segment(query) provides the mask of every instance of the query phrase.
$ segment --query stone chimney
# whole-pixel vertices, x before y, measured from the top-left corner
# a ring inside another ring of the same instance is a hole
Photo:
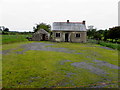
[[[83,21],[82,24],[85,24],[85,21]]]
[[[67,23],[69,23],[69,20],[67,20]]]

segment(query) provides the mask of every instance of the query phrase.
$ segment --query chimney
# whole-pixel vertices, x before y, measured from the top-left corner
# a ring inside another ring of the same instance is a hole
[[[85,24],[85,21],[83,21],[82,24]]]
[[[69,20],[67,20],[67,23],[69,23]]]

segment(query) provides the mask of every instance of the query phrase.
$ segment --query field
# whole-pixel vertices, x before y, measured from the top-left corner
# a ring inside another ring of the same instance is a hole
[[[120,44],[108,42],[95,40],[91,39],[88,39],[88,42],[92,43],[96,43],[97,44],[98,43],[103,46],[115,49],[120,51]]]
[[[1,35],[0,38],[1,36],[0,41],[2,38],[2,44],[14,43],[15,42],[27,41],[26,37],[32,36],[30,35]]]
[[[101,46],[97,44],[85,43],[87,44],[77,43],[69,43],[61,42],[61,43],[42,41],[38,42],[30,41],[26,41],[24,42],[19,42],[7,44],[3,44],[2,48],[3,52],[1,53],[2,55],[2,77],[3,83],[2,83],[4,88],[46,88],[44,87],[51,88],[70,88],[68,87],[77,88],[87,88],[85,87],[92,88],[118,88],[118,69],[120,69],[120,67],[118,67],[118,51],[105,47]]]

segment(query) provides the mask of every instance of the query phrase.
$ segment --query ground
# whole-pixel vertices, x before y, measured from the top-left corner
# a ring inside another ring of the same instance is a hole
[[[45,88],[45,87],[49,88],[68,87],[79,88],[83,87],[96,88],[100,88],[104,87],[109,88],[118,88],[118,71],[120,67],[118,67],[118,51],[105,47],[100,46],[100,45],[88,43],[83,44],[81,43],[69,43],[63,42],[59,43],[53,42],[48,42],[42,41],[40,42],[28,41],[24,42],[23,42],[8,44],[4,44],[3,47],[3,51],[0,52],[0,54],[2,54],[2,66],[3,74],[2,72],[3,87],[6,88]]]

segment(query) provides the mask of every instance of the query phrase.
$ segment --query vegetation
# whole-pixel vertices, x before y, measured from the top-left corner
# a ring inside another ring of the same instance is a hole
[[[3,88],[42,88],[46,87],[50,88],[57,87],[90,87],[94,86],[93,84],[97,85],[101,85],[99,83],[111,83],[104,87],[109,87],[116,88],[118,83],[118,70],[116,69],[112,69],[105,67],[100,67],[108,73],[106,77],[101,76],[88,71],[88,70],[81,68],[76,68],[73,66],[71,66],[71,63],[78,62],[85,62],[91,64],[92,64],[96,63],[92,60],[99,60],[107,62],[114,65],[118,65],[118,54],[117,50],[110,50],[102,48],[99,47],[101,46],[97,44],[85,43],[87,44],[73,43],[67,43],[63,42],[59,43],[51,42],[43,42],[46,43],[56,44],[50,47],[63,48],[67,48],[71,50],[75,50],[76,52],[77,53],[81,53],[83,54],[76,54],[60,52],[51,51],[47,51],[29,50],[25,52],[23,53],[25,54],[17,54],[16,51],[21,51],[24,49],[19,46],[24,45],[22,44],[32,43],[27,41],[28,42],[21,42],[8,44],[4,44],[3,46],[3,50],[7,50],[11,53],[5,54],[3,54],[3,58],[2,63],[3,63],[2,68],[3,73],[2,77],[3,81]],[[69,60],[72,62],[66,62],[62,65],[59,63],[65,60]],[[74,73],[69,76],[68,75],[67,77],[68,73]],[[93,67],[98,67],[100,68],[97,64]]]
[[[91,40],[90,43],[84,43],[86,44],[78,43],[67,43],[63,42],[59,43],[42,41],[45,43],[56,44],[52,46],[49,47],[60,48],[66,48],[70,50],[74,50],[76,53],[80,53],[81,54],[66,53],[62,52],[48,51],[30,50],[26,51],[22,54],[15,53],[23,50],[23,48],[19,46],[22,46],[20,45],[31,43],[35,41],[28,41],[25,37],[30,37],[33,32],[11,32],[7,29],[8,30],[2,30],[1,40],[3,45],[0,47],[3,47],[2,50],[8,52],[8,54],[3,54],[2,61],[2,69],[2,73],[3,87],[6,88],[42,88],[46,87],[50,88],[57,87],[91,87],[95,86],[92,84],[99,85],[100,82],[105,83],[110,83],[104,87],[109,87],[116,88],[119,81],[118,80],[118,70],[116,69],[111,69],[105,66],[101,67],[96,64],[95,63],[94,60],[98,60],[110,63],[117,66],[118,64],[118,51],[116,50],[111,50],[101,47],[101,45],[104,46],[120,50],[120,47],[118,43],[120,42],[120,34],[119,32],[120,28],[119,27],[115,27],[108,30],[101,30],[97,31],[96,29],[92,29],[88,30],[87,35],[88,33],[88,38]],[[108,73],[106,77],[101,76],[93,73],[88,70],[81,68],[76,68],[70,64],[76,62],[85,62],[91,65],[93,65],[94,63],[94,67],[99,68],[103,70]],[[43,23],[41,23],[36,25],[36,27],[34,27],[34,32],[35,32],[40,29],[44,29],[49,32],[51,32],[50,29],[50,25],[47,25]],[[62,66],[60,63],[65,60],[70,60],[70,62],[65,62]],[[110,43],[112,42],[117,42],[115,43]],[[72,75],[67,75],[70,73]],[[1,81],[1,76],[0,79]]]
[[[101,45],[107,47],[118,50],[120,50],[120,44],[109,42],[107,42],[100,40],[88,39],[89,44],[90,43],[93,43]]]
[[[120,26],[116,27],[115,27],[108,29],[110,30],[98,30],[98,31],[95,29],[89,29],[87,33],[89,39],[93,39],[105,41],[110,41],[108,42],[112,41],[110,42],[120,43]]]
[[[29,41],[25,38],[30,36],[32,35],[1,35],[1,38],[0,39],[3,39],[1,40],[3,45],[4,44],[5,44],[17,42],[27,41]]]
[[[0,31],[3,31],[8,32],[9,30],[10,29],[3,26],[0,26]]]
[[[117,44],[113,43],[108,42],[108,43],[103,41],[102,40],[99,44],[103,46],[115,49],[120,50],[120,44],[119,44],[115,43]]]
[[[39,23],[38,25],[37,23],[35,27],[33,27],[34,32],[36,32],[41,29],[43,29],[47,31],[47,32],[51,32],[51,26],[44,23]]]

